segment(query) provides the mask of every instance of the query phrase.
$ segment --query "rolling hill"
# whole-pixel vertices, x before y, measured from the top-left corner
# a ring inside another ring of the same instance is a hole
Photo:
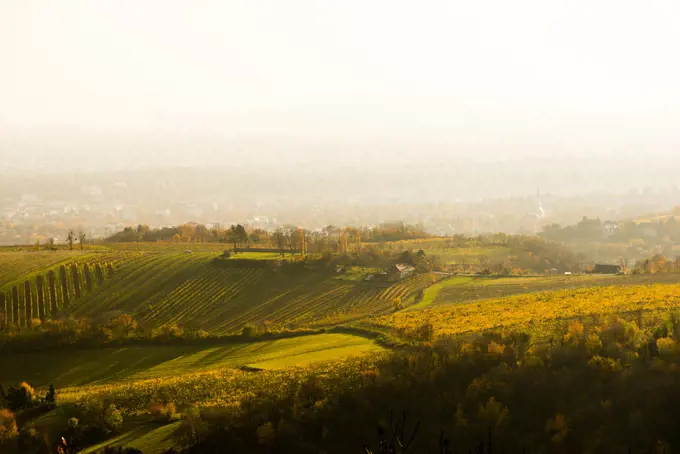
[[[136,251],[109,250],[82,254],[64,252],[0,253],[0,265],[6,280],[0,289],[6,296],[7,308],[11,313],[13,296],[9,290],[16,286],[22,326],[27,297],[24,285],[27,281],[31,291],[28,298],[34,307],[32,315],[35,319],[40,312],[36,299],[38,294],[51,299],[47,286],[48,270],[58,276],[54,291],[55,307],[61,314],[68,313],[76,317],[96,319],[118,313],[126,313],[151,330],[170,323],[194,327],[215,335],[236,334],[248,323],[276,329],[317,328],[384,314],[392,309],[396,299],[404,306],[416,300],[422,290],[436,280],[435,274],[419,275],[397,283],[365,282],[361,272],[348,276],[320,266],[294,270],[288,269],[274,270],[259,265],[263,261],[243,258],[221,259],[216,252]],[[95,279],[94,272],[100,272],[100,267],[105,267],[106,278]],[[47,302],[45,310],[47,319],[52,317],[51,304]]]
[[[114,275],[91,293],[83,296],[73,305],[74,315],[91,317],[113,311],[129,313],[142,323],[155,327],[170,323],[191,324],[213,334],[231,334],[239,332],[245,324],[268,324],[273,327],[286,328],[313,327],[335,324],[381,314],[390,311],[395,297],[405,302],[415,299],[418,292],[432,282],[432,276],[422,275],[391,285],[341,279],[324,269],[313,269],[300,272],[275,272],[267,269],[244,266],[227,266],[213,253],[163,253],[141,252],[125,254],[116,262]]]

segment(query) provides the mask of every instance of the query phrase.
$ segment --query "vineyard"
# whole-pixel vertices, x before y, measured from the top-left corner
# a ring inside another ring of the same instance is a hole
[[[112,276],[115,255],[102,253],[78,254],[53,252],[19,253],[10,252],[0,254],[0,268],[4,279],[0,285],[0,329],[4,330],[12,327],[19,328],[30,328],[37,323],[43,323],[50,319],[55,319],[68,312],[72,301],[92,292],[103,285],[106,276]]]
[[[413,331],[427,322],[433,326],[435,336],[453,336],[468,333],[481,332],[496,328],[511,329],[537,329],[542,330],[570,319],[606,316],[612,314],[633,314],[637,316],[653,317],[657,314],[665,314],[680,308],[680,286],[676,284],[654,284],[648,285],[614,286],[558,290],[518,295],[509,297],[442,306],[434,306],[418,311],[404,311],[377,318],[371,325],[382,329],[389,328],[399,332]]]
[[[442,333],[464,332],[522,323],[522,316],[512,307],[526,305],[527,319],[546,320],[557,314],[568,318],[580,305],[551,303],[548,311],[537,315],[530,311],[532,298],[545,298],[561,301],[570,291],[584,300],[609,289],[593,290],[594,286],[608,285],[639,292],[642,284],[661,281],[676,282],[677,276],[579,276],[506,278],[454,277],[437,282],[438,274],[422,274],[393,284],[365,282],[359,273],[351,279],[322,269],[309,269],[301,272],[277,271],[264,267],[253,267],[254,257],[249,256],[244,260],[230,260],[231,266],[225,266],[215,252],[135,251],[105,250],[86,253],[48,252],[25,253],[7,252],[0,254],[3,283],[0,287],[0,328],[26,328],[66,314],[94,319],[116,313],[129,313],[141,324],[151,329],[170,324],[201,329],[216,335],[237,334],[248,324],[269,329],[315,328],[378,319],[377,326],[410,327],[423,318],[442,318],[435,324]],[[561,289],[568,293],[535,293]],[[452,303],[461,307],[439,309]],[[592,306],[601,309],[607,306],[594,302]],[[271,259],[271,254],[265,254],[263,263]],[[481,307],[479,314],[470,308]],[[392,315],[395,308],[404,310]],[[523,299],[517,295],[529,294]]]
[[[430,276],[419,276],[386,288],[362,282],[350,283],[334,279],[322,270],[295,274],[276,273],[260,268],[241,268],[221,267],[214,263],[214,254],[206,253],[182,254],[139,254],[120,263],[113,278],[107,281],[103,287],[82,299],[75,310],[76,314],[89,316],[110,311],[123,311],[134,315],[140,321],[155,326],[171,323],[189,323],[215,334],[237,333],[245,324],[268,324],[272,327],[296,328],[301,326],[310,327],[378,315],[390,310],[396,297],[405,302],[416,297],[416,293],[431,282]]]
[[[55,252],[0,252],[0,290],[7,291],[9,286],[17,281],[23,282],[22,278],[24,279],[28,276],[62,264],[71,262],[74,258],[74,254],[61,251]]]
[[[248,324],[278,328],[319,327],[381,315],[392,310],[395,303],[405,306],[413,302],[424,288],[433,283],[434,275],[420,275],[389,286],[356,280],[345,280],[324,270],[310,270],[296,273],[276,272],[261,267],[239,266],[222,266],[214,252],[194,252],[109,251],[89,254],[63,254],[38,253],[23,262],[13,256],[5,258],[4,274],[16,278],[3,286],[0,292],[0,327],[28,327],[65,314],[93,318],[116,312],[128,313],[141,323],[151,328],[172,324],[197,327],[213,334],[235,334]],[[11,259],[18,263],[10,268]]]

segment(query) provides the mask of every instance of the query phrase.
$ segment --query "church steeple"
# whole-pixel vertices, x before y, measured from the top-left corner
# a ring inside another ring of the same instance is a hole
[[[542,218],[546,217],[545,216],[545,210],[544,210],[541,198],[540,191],[540,186],[537,186],[536,205],[537,203],[536,210],[537,217]]]

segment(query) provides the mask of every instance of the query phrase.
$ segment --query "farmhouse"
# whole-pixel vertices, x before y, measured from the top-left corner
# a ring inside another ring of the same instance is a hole
[[[413,266],[406,264],[393,264],[387,271],[389,281],[398,281],[410,277],[414,273],[415,269]]]
[[[598,274],[619,274],[623,272],[621,266],[617,265],[600,264],[596,264],[593,269],[591,273]]]

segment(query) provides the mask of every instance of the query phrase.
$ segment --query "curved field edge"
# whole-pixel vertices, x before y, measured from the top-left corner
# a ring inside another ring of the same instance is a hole
[[[64,394],[61,389],[66,388],[108,385],[115,383],[165,378],[224,369],[235,369],[245,366],[261,369],[283,369],[291,367],[304,366],[317,362],[340,360],[349,357],[382,352],[383,348],[367,338],[347,334],[329,333],[266,341],[196,346],[184,345],[137,346],[50,352],[41,352],[7,355],[1,359],[3,366],[0,370],[0,382],[7,385],[26,381],[39,388],[53,384],[59,389],[63,399]]]
[[[167,453],[171,449],[181,449],[181,444],[176,435],[181,425],[180,421],[163,424],[148,421],[148,417],[138,421],[133,421],[125,424],[123,428],[122,433],[102,443],[89,447],[79,452],[82,454],[95,454],[103,452],[107,448],[137,449],[141,451],[145,454]]]

